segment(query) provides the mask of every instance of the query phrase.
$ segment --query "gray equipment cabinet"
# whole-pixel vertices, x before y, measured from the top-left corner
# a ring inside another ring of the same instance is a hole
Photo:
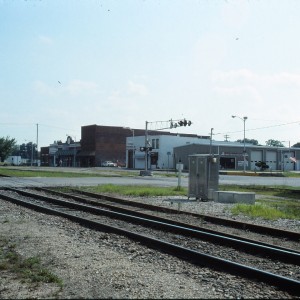
[[[218,190],[219,180],[219,157],[215,155],[207,154],[195,154],[193,155],[189,155],[189,173],[188,194],[188,198],[193,197],[197,199],[206,200],[213,199],[213,193]]]

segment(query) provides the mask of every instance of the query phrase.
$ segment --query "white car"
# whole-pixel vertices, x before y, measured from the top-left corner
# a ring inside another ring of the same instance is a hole
[[[105,161],[101,164],[103,168],[104,167],[114,167],[117,165],[111,161]]]

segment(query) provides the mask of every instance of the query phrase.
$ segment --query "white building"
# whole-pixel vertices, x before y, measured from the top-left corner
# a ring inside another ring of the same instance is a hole
[[[145,148],[145,136],[126,137],[126,166],[130,168],[141,169],[146,169],[146,165],[145,161],[147,161],[147,170],[162,169],[175,169],[177,163],[182,162],[186,171],[188,168],[188,156],[192,154],[214,154],[220,156],[220,169],[224,169],[243,170],[245,165],[245,170],[258,170],[256,163],[260,161],[264,162],[269,166],[268,170],[274,170],[287,171],[300,170],[300,148],[294,148],[262,146],[258,146],[250,144],[245,144],[245,156],[244,153],[244,144],[238,142],[216,141],[201,137],[182,136],[180,134],[176,135],[148,135],[148,141],[147,146],[150,147],[148,152],[142,151],[141,147]],[[147,160],[146,153],[148,154]]]
[[[19,166],[20,165],[23,163],[21,156],[8,156],[6,160],[4,161],[7,163],[11,165]]]
[[[176,163],[174,160],[174,147],[186,145],[196,143],[205,143],[209,144],[210,140],[206,138],[181,136],[180,134],[176,135],[148,135],[148,147],[152,148],[147,152],[148,156],[148,162],[147,169],[174,169]],[[145,161],[146,155],[146,151],[141,151],[141,147],[145,147],[145,136],[137,136],[133,137],[126,137],[126,166],[132,166],[137,169],[144,169],[146,166]]]

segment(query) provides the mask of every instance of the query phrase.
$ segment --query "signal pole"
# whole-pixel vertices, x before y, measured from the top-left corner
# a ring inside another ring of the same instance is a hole
[[[140,175],[147,175],[145,176],[151,175],[151,172],[148,171],[148,158],[149,150],[151,151],[152,149],[150,144],[148,140],[148,125],[151,123],[160,123],[161,125],[161,127],[156,129],[156,130],[160,130],[176,128],[182,126],[189,126],[193,123],[189,120],[188,122],[186,119],[176,120],[171,120],[173,119],[166,121],[158,121],[150,122],[146,121],[145,124],[145,146],[143,151],[145,151],[145,170],[140,172]]]
[[[145,174],[147,173],[148,165],[148,123],[146,120],[145,131]]]

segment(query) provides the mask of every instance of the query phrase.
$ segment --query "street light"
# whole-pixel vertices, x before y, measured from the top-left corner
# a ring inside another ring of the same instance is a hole
[[[242,120],[244,125],[244,147],[243,152],[244,168],[244,172],[245,174],[246,166],[246,155],[245,140],[245,123],[248,117],[246,116],[245,116],[242,118],[238,116],[232,115],[232,118],[236,118],[236,117]]]

